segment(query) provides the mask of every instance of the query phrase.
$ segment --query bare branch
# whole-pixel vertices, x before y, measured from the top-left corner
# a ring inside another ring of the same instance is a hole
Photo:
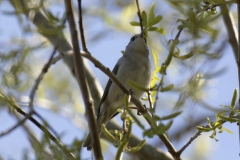
[[[239,85],[238,92],[240,91],[240,41],[239,43],[240,37],[240,23],[239,25],[240,21],[240,4],[239,0],[237,1],[238,15],[238,51],[237,58],[236,62],[237,60],[238,72],[238,81]],[[239,129],[239,146],[240,144],[240,126],[238,127]],[[239,105],[239,111],[240,109],[240,96],[238,101]],[[239,117],[240,119],[240,114]]]
[[[141,26],[141,32],[143,32],[143,25],[142,20],[141,13],[139,5],[139,1],[137,0],[136,1],[138,11],[137,14],[139,18],[140,28]]]
[[[28,119],[27,115],[28,115],[30,114],[26,114],[26,117],[23,119],[18,121],[18,123],[14,125],[14,126],[9,129],[8,130],[1,133],[0,132],[0,137],[1,137],[8,134],[18,127],[24,123],[26,119]]]
[[[238,44],[236,36],[236,32],[232,20],[233,22],[233,19],[226,4],[222,4],[224,5],[220,5],[221,12],[226,28],[228,34],[229,42],[232,48],[236,61],[237,61],[238,53]]]
[[[162,74],[160,82],[157,88],[157,92],[155,98],[155,102],[153,108],[153,112],[155,112],[157,105],[157,101],[159,98],[159,93],[161,89],[163,86],[163,82],[165,74]],[[164,65],[163,63],[162,65]]]
[[[194,141],[197,137],[201,135],[201,133],[203,132],[199,131],[192,137],[191,137],[189,141],[177,152],[179,155],[180,156],[183,151]]]
[[[51,134],[51,132],[49,132],[47,128],[41,124],[34,118],[28,114],[24,111],[18,106],[15,104],[9,102],[11,101],[6,101],[9,105],[15,109],[15,110],[26,118],[28,119],[33,123],[46,134],[49,136],[49,137],[65,154],[73,158],[74,158],[74,155],[69,151],[67,149],[60,141]]]
[[[82,0],[78,0],[78,4],[79,16],[79,28],[81,37],[81,41],[83,49],[83,51],[87,52],[88,54],[88,51],[85,40],[84,29],[83,25],[82,12],[82,3],[81,5]]]
[[[29,107],[32,109],[33,109],[33,104],[34,98],[36,91],[37,90],[40,83],[44,76],[47,72],[50,66],[51,66],[51,62],[56,52],[57,48],[59,44],[57,40],[57,43],[54,48],[50,57],[48,61],[43,68],[40,74],[37,78],[34,85],[31,90],[30,94],[29,98],[30,97]]]
[[[94,153],[96,159],[103,159],[100,143],[99,135],[98,134],[93,106],[93,101],[92,101],[90,96],[88,87],[86,83],[84,69],[83,61],[80,52],[78,40],[76,27],[73,14],[71,1],[67,0],[65,0],[65,6],[67,13],[67,18],[69,23],[71,35],[72,45],[73,43],[74,54],[74,58],[75,72],[78,82],[80,89],[81,90],[85,106],[88,121],[89,129],[90,129],[91,141]]]

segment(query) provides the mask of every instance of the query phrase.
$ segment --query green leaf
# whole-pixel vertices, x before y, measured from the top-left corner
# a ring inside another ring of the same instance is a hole
[[[161,28],[157,28],[155,31],[163,35],[167,34],[166,33],[166,31],[165,30]]]
[[[152,27],[154,25],[158,23],[162,20],[163,17],[160,15],[159,15],[155,17],[150,21],[149,19],[148,27]]]
[[[168,55],[167,60],[166,58],[164,65],[165,63],[165,67],[166,66],[165,68],[162,67],[160,72],[163,73],[167,73],[163,71],[165,70],[166,72],[166,67],[167,67],[168,67],[171,62],[174,52],[174,51],[176,47],[176,45],[180,42],[177,40],[172,40],[170,46],[169,54]]]
[[[150,22],[153,18],[154,20],[154,14],[155,2],[153,2],[150,9],[148,19]]]
[[[155,69],[158,68],[159,61],[159,57],[157,53],[154,49],[152,49],[152,53],[154,61],[154,65]]]
[[[191,51],[187,54],[182,56],[179,56],[175,54],[173,56],[176,58],[181,59],[179,60],[184,60],[190,58],[194,55],[193,51]]]
[[[146,142],[145,138],[144,140],[143,140],[136,146],[129,149],[127,147],[126,150],[128,152],[133,152],[131,153],[139,151],[145,144]]]
[[[161,67],[162,66],[157,66],[159,67],[155,68],[153,74],[157,74],[159,71],[160,73]]]
[[[151,138],[154,136],[153,130],[151,129],[149,130],[145,130],[143,133],[143,135],[148,137]]]
[[[122,120],[126,119],[127,115],[126,111],[125,113],[124,111],[121,115],[121,118]]]
[[[231,130],[224,128],[221,129],[224,130],[229,133],[232,134],[234,134]]]
[[[155,27],[151,27],[146,30],[150,31],[155,31],[159,28]]]
[[[125,94],[124,95],[126,105],[127,104],[125,108],[127,112],[138,126],[143,129],[144,129],[144,127],[137,118],[131,111],[129,108],[128,96]]]
[[[104,124],[101,125],[102,129],[102,130],[105,136],[109,139],[111,139],[109,140],[113,142],[116,141],[115,137],[109,132]]]
[[[123,135],[122,131],[116,130],[109,130],[110,133],[114,136],[116,140],[120,140],[118,141],[116,142],[118,142],[122,140],[123,139]]]
[[[167,124],[165,127],[165,131],[169,130],[173,123],[173,121],[171,121],[168,123]]]
[[[163,134],[165,132],[172,126],[173,122],[174,121],[170,121],[165,125],[161,123],[157,128],[156,133],[156,134],[160,135],[158,134]]]
[[[133,26],[140,26],[140,23],[135,21],[129,23]]]
[[[146,92],[149,91],[149,89],[144,87],[143,87],[135,82],[129,79],[127,81],[130,85],[139,90],[142,91]]]
[[[168,120],[176,117],[182,113],[182,111],[178,111],[180,112],[176,112],[166,116],[164,116],[161,118],[157,116],[155,116],[155,119],[158,120]]]
[[[115,159],[120,160],[122,156],[123,151],[124,151],[127,146],[128,142],[130,138],[132,128],[132,124],[131,120],[127,120],[129,123],[128,128],[126,129],[128,129],[126,134],[125,135],[124,139],[120,142],[116,155]]]
[[[117,112],[121,113],[125,112],[121,109],[119,108],[118,107]]]
[[[206,128],[202,126],[196,126],[197,129],[202,132],[208,132],[212,130],[210,128]]]
[[[159,91],[164,92],[174,89],[172,88],[174,88],[174,84],[172,84],[166,87],[160,89],[162,90]]]
[[[219,114],[218,117],[225,121],[232,122],[238,122],[238,119],[236,118],[227,117],[223,115]]]
[[[147,13],[144,11],[142,11],[142,17],[143,25],[146,29],[147,27]]]
[[[234,109],[235,107],[238,95],[238,91],[239,90],[235,89],[234,92],[231,103],[231,109]]]

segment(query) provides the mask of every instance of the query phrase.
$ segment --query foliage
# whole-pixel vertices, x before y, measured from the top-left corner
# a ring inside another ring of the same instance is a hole
[[[209,132],[211,131],[212,133],[210,137],[211,138],[216,139],[214,140],[218,141],[215,137],[217,133],[222,133],[224,130],[229,133],[233,134],[233,132],[227,129],[222,127],[224,123],[228,122],[232,123],[236,123],[239,125],[240,120],[239,119],[239,115],[240,111],[235,109],[237,99],[238,95],[238,92],[236,88],[234,91],[234,93],[232,99],[231,105],[229,106],[222,106],[224,107],[229,109],[230,110],[225,110],[220,112],[216,114],[216,122],[212,121],[211,122],[209,118],[207,118],[208,122],[208,125],[206,126],[197,126],[197,129],[202,132]]]

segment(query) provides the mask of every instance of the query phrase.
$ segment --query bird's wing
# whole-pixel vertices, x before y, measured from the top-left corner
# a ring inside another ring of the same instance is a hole
[[[109,90],[112,83],[112,81],[113,80],[109,79],[104,91],[102,98],[99,105],[98,110],[97,119],[99,117],[101,109],[101,106],[102,104],[106,98]],[[118,63],[117,63],[114,68],[112,72],[114,75],[118,75],[117,74],[119,67]]]

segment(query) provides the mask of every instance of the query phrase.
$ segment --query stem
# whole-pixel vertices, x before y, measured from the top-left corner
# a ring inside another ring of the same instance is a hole
[[[237,60],[238,74],[239,87],[238,91],[240,91],[240,41],[239,43],[240,35],[240,1],[238,0],[237,3],[238,12],[237,10],[238,14],[238,51],[237,58],[236,62]],[[239,147],[240,145],[240,124],[239,126]],[[239,102],[238,100],[239,106],[239,111],[240,109],[240,95],[239,98]],[[240,119],[240,114],[239,117]]]
[[[83,49],[83,51],[88,52],[88,51],[85,40],[84,30],[83,26],[82,13],[82,4],[81,6],[82,3],[81,2],[83,1],[79,0],[78,0],[78,4],[79,16],[79,29],[81,37],[81,41]]]
[[[89,89],[85,79],[84,67],[82,57],[80,53],[79,43],[77,33],[76,27],[73,14],[72,6],[72,2],[69,0],[65,0],[65,6],[67,13],[67,18],[69,23],[71,35],[72,45],[73,43],[74,57],[75,73],[77,78],[80,89],[81,90],[85,106],[87,117],[90,133],[91,137],[91,141],[94,153],[95,158],[98,160],[104,159],[103,158],[100,143],[95,117],[94,109],[93,105],[93,101],[92,101],[89,93]]]
[[[140,28],[141,26],[141,32],[143,32],[143,25],[142,20],[141,13],[138,0],[136,0],[137,7],[138,11],[137,14],[139,18]]]

